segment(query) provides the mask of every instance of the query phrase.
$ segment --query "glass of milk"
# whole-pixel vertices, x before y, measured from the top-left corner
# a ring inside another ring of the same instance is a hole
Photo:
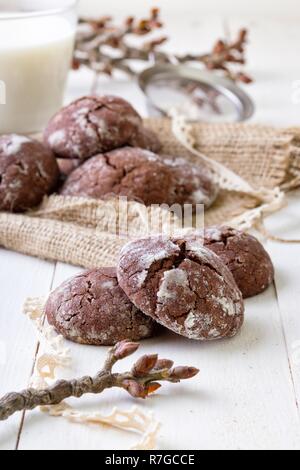
[[[29,134],[41,131],[49,120],[62,105],[66,82],[72,59],[77,20],[77,1],[51,0],[0,0],[0,134],[9,133],[16,133]]]

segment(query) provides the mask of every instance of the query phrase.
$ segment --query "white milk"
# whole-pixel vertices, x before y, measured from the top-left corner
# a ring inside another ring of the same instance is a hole
[[[65,84],[71,61],[74,41],[74,30],[69,22],[64,17],[50,16],[15,20],[11,19],[4,20],[0,19],[0,81],[2,102],[0,99],[0,133],[30,133],[40,131],[50,118],[60,107],[62,103]],[[5,98],[6,104],[2,104],[5,84]]]

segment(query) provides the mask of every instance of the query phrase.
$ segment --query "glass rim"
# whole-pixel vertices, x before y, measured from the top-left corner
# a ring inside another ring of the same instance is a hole
[[[54,8],[49,8],[42,10],[36,10],[25,12],[27,11],[21,12],[15,11],[5,13],[0,11],[0,21],[10,20],[27,19],[38,17],[50,16],[55,15],[66,13],[74,9],[78,4],[80,0],[69,0],[65,6]]]

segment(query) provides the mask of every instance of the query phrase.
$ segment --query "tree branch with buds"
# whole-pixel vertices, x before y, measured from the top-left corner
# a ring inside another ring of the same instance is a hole
[[[15,413],[19,411],[32,410],[40,406],[57,405],[67,398],[74,397],[79,398],[86,394],[99,394],[106,390],[114,387],[123,389],[129,393],[132,397],[145,399],[151,394],[158,390],[161,386],[160,382],[165,382],[178,383],[182,380],[191,378],[197,375],[199,370],[193,367],[173,367],[173,361],[165,359],[159,359],[156,354],[142,356],[133,366],[131,371],[123,373],[113,373],[113,367],[117,362],[135,353],[139,347],[138,343],[126,341],[122,341],[112,348],[109,351],[102,370],[94,377],[86,376],[81,378],[68,381],[64,380],[57,381],[54,385],[42,390],[38,390],[30,388],[19,393],[9,393],[0,400],[0,421],[6,420]]]
[[[114,70],[119,70],[132,77],[136,73],[131,63],[132,60],[149,61],[162,64],[195,62],[202,65],[207,69],[221,72],[227,77],[235,81],[240,81],[244,83],[249,83],[253,80],[239,68],[246,63],[245,54],[248,32],[244,29],[240,30],[235,40],[218,40],[210,52],[202,54],[187,54],[183,55],[171,54],[162,50],[161,46],[167,42],[168,37],[162,36],[143,42],[138,46],[132,44],[131,38],[144,37],[162,28],[163,24],[160,19],[160,10],[156,8],[151,10],[149,18],[139,20],[133,17],[128,17],[122,25],[114,24],[111,17],[102,17],[98,19],[81,19],[79,23],[74,54],[73,66],[75,70],[84,65],[94,71],[97,75],[101,74],[112,75]]]

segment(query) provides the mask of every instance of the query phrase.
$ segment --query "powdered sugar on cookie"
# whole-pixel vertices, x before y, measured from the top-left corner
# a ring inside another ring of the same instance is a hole
[[[166,272],[164,274],[162,282],[157,295],[158,302],[164,302],[170,299],[176,299],[177,294],[176,289],[177,287],[188,288],[188,277],[186,272],[180,269],[174,269]]]
[[[198,240],[192,237],[182,238],[168,240],[158,237],[135,241],[127,245],[121,254],[118,269],[118,278],[122,288],[133,303],[145,313],[169,329],[176,333],[195,340],[210,340],[231,337],[237,333],[243,324],[244,306],[241,294],[229,270],[216,255],[202,245],[202,239]]]
[[[23,144],[28,143],[30,143],[30,139],[24,136],[22,136],[15,134],[11,134],[13,135],[10,135],[8,140],[4,143],[2,152],[6,154],[8,156],[15,155],[21,151]]]

